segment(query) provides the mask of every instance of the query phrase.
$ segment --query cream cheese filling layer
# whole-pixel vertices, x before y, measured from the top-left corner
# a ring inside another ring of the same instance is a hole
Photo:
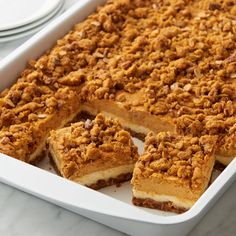
[[[154,193],[149,193],[134,189],[133,190],[133,196],[140,199],[150,199],[160,203],[165,202],[171,202],[177,207],[188,209],[192,207],[194,203],[194,202],[191,201],[186,199],[180,199],[174,196],[166,195],[163,194],[159,195],[158,195]]]
[[[100,180],[108,180],[111,178],[117,178],[119,175],[124,174],[132,173],[134,168],[134,164],[130,164],[128,165],[124,165],[117,167],[116,167],[101,171],[99,171],[77,178],[70,179],[72,180],[83,185],[85,185],[89,186],[93,184],[95,184]]]

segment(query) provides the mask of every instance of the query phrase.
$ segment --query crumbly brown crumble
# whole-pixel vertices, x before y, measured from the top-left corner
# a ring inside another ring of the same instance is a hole
[[[150,0],[146,1],[138,0],[109,0],[105,6],[98,8],[97,12],[91,15],[83,22],[78,24],[63,38],[57,41],[56,46],[36,61],[30,61],[29,66],[21,75],[16,84],[1,93],[0,98],[0,151],[9,154],[8,150],[13,150],[10,154],[15,157],[27,161],[29,156],[38,144],[35,140],[45,137],[50,129],[49,126],[43,135],[37,131],[33,137],[32,132],[50,123],[47,119],[49,114],[54,120],[62,105],[69,107],[72,101],[66,96],[74,96],[73,102],[77,102],[95,99],[110,99],[120,103],[128,110],[140,108],[154,115],[170,117],[176,125],[178,132],[182,134],[192,134],[199,137],[206,134],[219,136],[218,154],[225,153],[231,156],[235,154],[236,137],[235,133],[236,115],[235,90],[236,86],[236,0]],[[13,130],[19,124],[26,135],[16,135]],[[136,99],[129,99],[137,93]],[[25,152],[24,157],[18,152]]]
[[[187,186],[194,190],[199,190],[206,181],[208,173],[206,173],[206,169],[208,169],[209,162],[211,162],[213,168],[214,162],[214,149],[216,141],[216,137],[206,135],[199,138],[198,137],[182,136],[177,136],[168,132],[161,132],[155,136],[153,133],[149,133],[145,141],[145,150],[143,155],[139,159],[135,167],[132,181],[134,184],[141,179],[150,177],[162,179],[169,179],[176,182],[176,178],[181,183],[189,185]]]
[[[138,157],[137,147],[134,145],[130,135],[127,131],[123,130],[121,126],[117,120],[109,119],[105,118],[102,114],[98,114],[94,120],[87,120],[84,122],[78,122],[71,125],[71,127],[52,131],[48,142],[53,146],[55,141],[55,149],[59,151],[60,161],[62,164],[62,170],[64,177],[69,178],[80,171],[85,167],[93,162],[98,162],[100,167],[101,161],[110,162],[114,162],[118,166],[124,164],[132,164],[136,162]]]

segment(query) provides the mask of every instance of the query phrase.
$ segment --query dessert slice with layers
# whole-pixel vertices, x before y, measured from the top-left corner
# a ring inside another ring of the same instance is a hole
[[[131,179],[134,167],[134,165],[138,158],[138,154],[137,147],[134,145],[130,135],[127,131],[123,130],[120,124],[117,120],[107,119],[99,113],[93,121],[89,120],[72,124],[70,127],[63,128],[52,132],[48,140],[50,153],[60,174],[64,177],[81,184],[96,189],[126,181]]]
[[[145,149],[144,153],[139,159],[135,166],[132,180],[133,188],[133,202],[135,205],[180,213],[185,211],[192,207],[208,186],[212,171],[215,161],[214,152],[216,140],[215,136],[203,136],[199,138],[196,137],[176,135],[169,132],[162,132],[156,135],[155,136],[151,131],[146,138],[145,143]]]

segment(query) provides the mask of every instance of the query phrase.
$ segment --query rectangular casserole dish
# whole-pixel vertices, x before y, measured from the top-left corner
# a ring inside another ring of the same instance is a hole
[[[236,159],[231,163],[207,190],[192,208],[184,214],[178,215],[169,214],[158,211],[144,209],[133,206],[131,202],[131,192],[129,184],[126,184],[115,193],[113,187],[98,192],[79,185],[37,167],[22,162],[2,154],[0,154],[0,181],[65,208],[126,233],[130,235],[166,235],[171,236],[186,235],[198,222],[207,211],[235,179],[236,165]],[[36,59],[48,49],[52,47],[56,41],[70,30],[72,26],[82,20],[87,16],[94,11],[97,6],[105,3],[105,0],[82,0],[76,4],[61,16],[38,33],[7,57],[0,62],[0,91],[14,83],[19,74],[26,66],[29,59]]]

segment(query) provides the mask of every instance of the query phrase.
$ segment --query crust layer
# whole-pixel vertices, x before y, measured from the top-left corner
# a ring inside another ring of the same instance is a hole
[[[188,210],[188,209],[177,207],[171,202],[158,202],[154,200],[150,199],[144,199],[133,197],[132,201],[134,205],[142,207],[145,207],[153,209],[158,209],[158,210],[174,212],[179,214],[184,212]]]
[[[96,183],[89,185],[87,186],[89,187],[96,190],[100,189],[104,187],[116,184],[118,185],[123,182],[130,180],[132,177],[132,173],[124,173],[126,174],[121,174],[115,178],[110,178],[107,180],[102,179],[97,181]]]

